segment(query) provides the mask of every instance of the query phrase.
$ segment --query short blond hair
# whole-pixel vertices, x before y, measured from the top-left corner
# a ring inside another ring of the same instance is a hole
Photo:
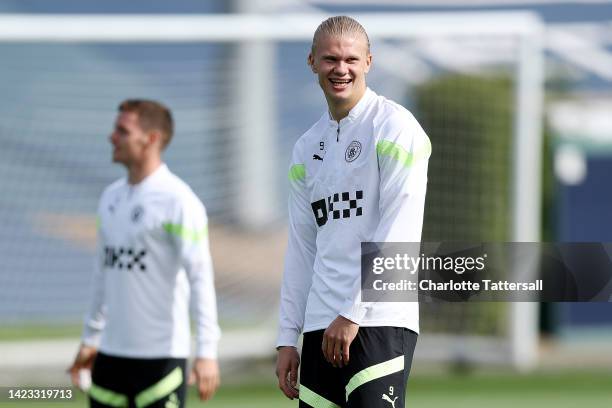
[[[314,34],[311,49],[312,54],[314,54],[317,43],[324,36],[341,37],[352,36],[361,36],[365,39],[367,46],[367,52],[370,53],[370,42],[366,31],[362,25],[353,18],[346,16],[335,16],[327,19],[319,25]]]

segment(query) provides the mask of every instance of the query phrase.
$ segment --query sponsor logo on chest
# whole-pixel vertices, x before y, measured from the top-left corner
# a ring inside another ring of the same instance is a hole
[[[363,198],[363,190],[356,190],[353,195],[349,192],[335,193],[325,198],[315,201],[311,205],[317,224],[320,227],[326,224],[330,218],[334,220],[342,218],[349,218],[352,216],[362,216],[363,212],[360,202]]]
[[[145,249],[136,250],[132,248],[125,247],[105,246],[104,251],[104,266],[108,268],[121,270],[136,271],[146,272],[146,265],[144,262],[147,252]]]

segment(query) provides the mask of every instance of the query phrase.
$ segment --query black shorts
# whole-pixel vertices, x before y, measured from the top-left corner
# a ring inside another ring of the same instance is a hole
[[[146,359],[138,359],[118,357],[98,353],[92,369],[92,385],[89,391],[90,408],[106,408],[110,407],[119,408],[183,408],[186,395],[186,359],[176,358]]]
[[[405,404],[405,391],[418,335],[409,329],[396,327],[360,327],[357,336],[350,346],[349,355],[349,364],[341,368],[335,368],[325,360],[322,351],[323,330],[304,333],[300,374],[300,400],[299,407],[328,408],[403,408]]]

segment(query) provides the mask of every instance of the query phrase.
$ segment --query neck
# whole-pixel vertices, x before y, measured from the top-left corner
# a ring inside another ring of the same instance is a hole
[[[156,157],[137,164],[133,164],[128,167],[128,182],[133,185],[138,184],[160,167],[162,163],[160,157]]]
[[[364,88],[362,92],[353,100],[349,101],[344,101],[337,103],[334,101],[329,99],[327,100],[330,114],[334,120],[338,122],[347,116],[350,112],[359,102],[365,94],[366,89]]]
[[[338,122],[347,116],[354,105],[352,106],[332,106],[330,103],[329,108],[329,110],[330,114],[334,120]]]

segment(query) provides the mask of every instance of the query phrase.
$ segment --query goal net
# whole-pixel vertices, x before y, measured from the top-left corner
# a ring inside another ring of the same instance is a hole
[[[95,235],[95,210],[101,190],[124,172],[110,163],[109,135],[119,101],[132,96],[163,100],[175,113],[176,135],[165,156],[170,168],[191,185],[208,209],[221,323],[227,332],[249,330],[261,340],[263,354],[273,350],[286,232],[286,173],[293,143],[318,118],[325,106],[323,96],[306,64],[312,34],[325,15],[109,16],[46,16],[0,15],[0,84],[4,97],[0,102],[0,165],[2,194],[0,200],[0,324],[78,324],[87,306]],[[433,140],[423,240],[432,241],[538,241],[541,75],[540,25],[535,17],[522,13],[461,14],[387,14],[357,16],[371,36],[374,66],[368,77],[369,87],[411,109]],[[417,357],[447,361],[503,362],[526,368],[535,360],[535,305],[526,303],[482,303],[478,304],[424,304],[421,311],[422,333]]]

